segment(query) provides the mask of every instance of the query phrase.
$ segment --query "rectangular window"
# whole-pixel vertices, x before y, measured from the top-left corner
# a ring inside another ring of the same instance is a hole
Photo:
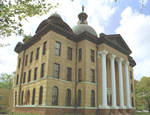
[[[33,54],[33,50],[31,53],[30,59],[30,63],[32,63]]]
[[[21,58],[19,58],[18,68],[20,68]]]
[[[72,60],[72,48],[68,47],[67,59],[70,60]]]
[[[25,83],[26,76],[26,72],[24,72],[23,84],[24,83]]]
[[[55,44],[55,55],[60,56],[61,43],[57,42]]]
[[[59,78],[59,73],[60,65],[56,63],[54,65],[54,78]]]
[[[36,60],[38,60],[39,56],[39,48],[37,48],[36,56]]]
[[[41,78],[44,77],[45,64],[45,63],[42,64],[41,73]]]
[[[37,68],[36,66],[34,73],[34,80],[38,79],[37,78]]]
[[[30,82],[31,76],[31,70],[29,70],[28,77],[28,82]]]
[[[44,42],[43,47],[43,55],[45,55],[46,51],[46,46],[47,42]]]
[[[132,71],[130,71],[130,79],[132,79]]]
[[[27,65],[28,55],[26,55],[25,66]]]
[[[67,67],[67,81],[71,81],[72,72],[72,68]]]
[[[82,49],[79,49],[79,61],[83,60],[82,59]]]
[[[94,50],[91,50],[91,61],[94,62]]]
[[[16,80],[16,85],[18,85],[19,75],[18,73]]]
[[[78,69],[78,82],[81,82],[82,77],[81,79],[82,75],[82,70],[80,69]]]
[[[133,85],[131,83],[131,92],[133,92]]]
[[[95,83],[95,70],[91,69],[91,82],[94,83]]]

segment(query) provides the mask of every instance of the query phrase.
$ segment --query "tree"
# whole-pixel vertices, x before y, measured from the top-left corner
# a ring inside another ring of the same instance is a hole
[[[1,73],[0,76],[0,89],[8,89],[12,90],[13,83],[13,79],[15,75],[13,73],[12,75],[5,73]]]
[[[140,81],[137,82],[137,85],[135,82],[135,92],[137,100],[141,102],[139,103],[145,103],[146,104],[148,109],[149,109],[149,114],[150,112],[150,77],[144,77],[146,76],[142,77]]]
[[[58,3],[54,6],[49,3],[45,2],[45,0],[0,0],[0,38],[2,38],[10,36],[14,33],[17,35],[24,35],[24,32],[22,28],[23,24],[20,22],[24,19],[27,20],[27,17],[32,17],[36,15],[41,16],[44,14],[48,13],[51,8],[53,8],[57,7]]]

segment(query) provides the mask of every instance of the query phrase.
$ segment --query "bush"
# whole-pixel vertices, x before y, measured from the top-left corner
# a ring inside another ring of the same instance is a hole
[[[6,114],[5,110],[0,110],[0,114]]]

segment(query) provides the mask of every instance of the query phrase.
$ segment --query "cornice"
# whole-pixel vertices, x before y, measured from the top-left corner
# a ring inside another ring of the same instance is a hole
[[[24,44],[21,45],[23,46],[16,48],[15,52],[19,53],[23,50],[25,50],[41,39],[41,37],[50,31],[53,31],[64,36],[68,39],[77,43],[81,41],[86,39],[87,40],[94,43],[95,44],[99,45],[103,43],[104,43],[124,54],[128,56],[131,54],[131,51],[126,49],[115,43],[111,40],[109,38],[114,37],[114,38],[117,37],[121,36],[118,34],[111,35],[105,35],[99,38],[94,36],[87,32],[86,31],[78,35],[73,34],[71,31],[67,31],[67,30],[62,28],[57,25],[56,25],[52,22],[49,21],[48,24],[41,29],[31,38]],[[62,22],[54,22],[57,23],[64,23]],[[107,36],[108,36],[110,37],[108,38],[107,38]],[[122,42],[124,42],[123,40]]]
[[[136,64],[135,60],[132,58],[134,57],[128,56],[129,63],[131,67],[134,67]]]

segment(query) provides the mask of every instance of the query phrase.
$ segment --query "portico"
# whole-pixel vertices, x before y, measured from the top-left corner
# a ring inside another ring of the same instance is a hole
[[[133,108],[131,107],[130,96],[130,90],[128,68],[129,62],[120,57],[117,56],[113,54],[111,54],[106,50],[102,50],[98,52],[98,57],[101,58],[101,65],[102,71],[101,69],[102,83],[102,105],[98,106],[103,109],[109,109],[107,108],[114,109],[122,109]],[[105,65],[107,65],[107,61],[109,58],[110,64],[110,68],[111,80],[111,84],[112,100],[112,105],[110,106],[107,105],[107,100],[108,102],[107,95],[107,69],[105,68],[109,68]],[[118,76],[119,80],[119,104],[117,107],[116,92],[116,77],[114,76]],[[118,73],[115,73],[115,66],[119,66],[118,67]],[[126,91],[126,97],[124,97],[124,91]],[[123,68],[125,71],[125,75],[123,75]],[[124,83],[123,81],[123,77],[124,77],[126,81]],[[126,100],[126,105],[124,104],[124,100]],[[115,61],[118,64],[116,65],[115,65]],[[127,87],[122,87],[125,85]],[[125,98],[127,99],[124,99]]]

